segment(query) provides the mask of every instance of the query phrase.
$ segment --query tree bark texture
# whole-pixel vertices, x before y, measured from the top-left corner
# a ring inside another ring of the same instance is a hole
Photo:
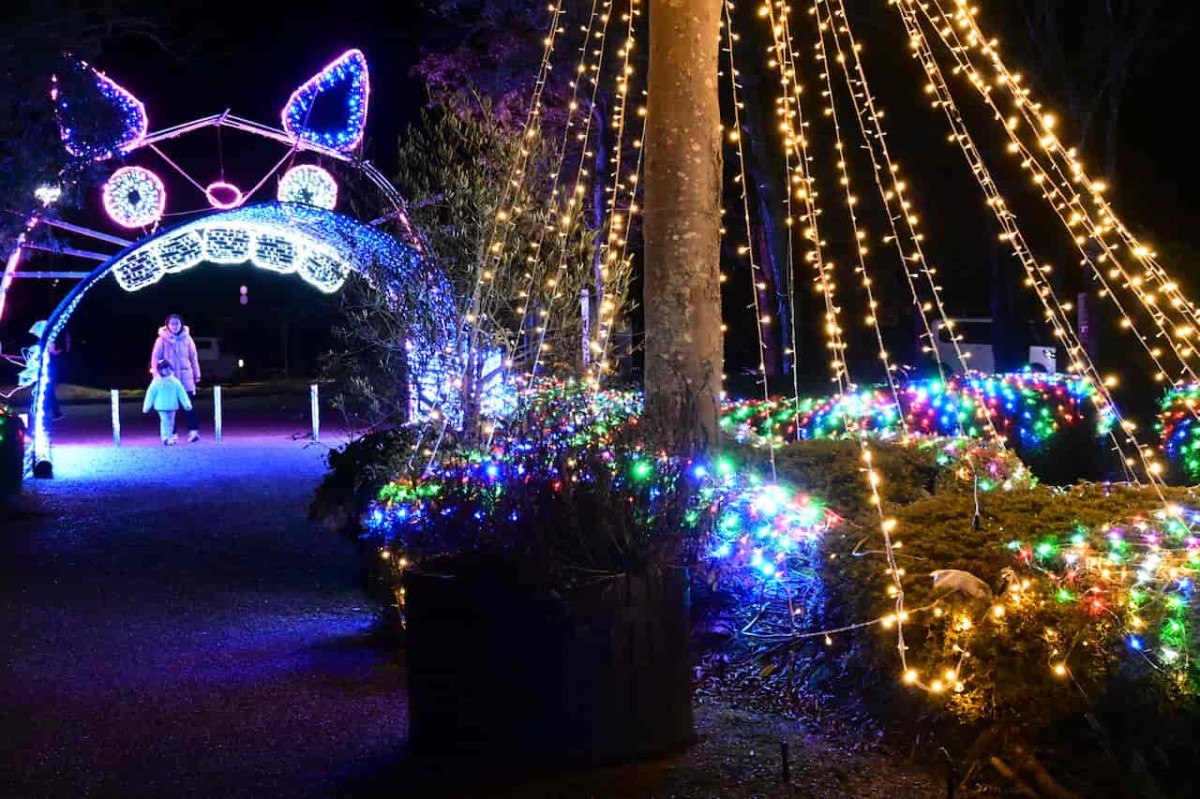
[[[721,0],[650,0],[649,11],[650,32],[645,175],[644,235],[645,249],[645,374],[647,431],[655,443],[673,454],[690,455],[718,446],[718,415],[723,363],[719,277],[720,207],[722,172],[718,69]]]

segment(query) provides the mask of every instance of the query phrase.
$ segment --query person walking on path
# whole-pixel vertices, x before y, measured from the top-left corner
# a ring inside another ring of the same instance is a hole
[[[193,411],[193,405],[182,383],[174,376],[171,364],[165,359],[157,363],[157,374],[147,389],[143,405],[143,413],[149,413],[153,408],[160,416],[160,435],[164,445],[175,445],[178,439],[174,432],[176,411],[182,406],[187,413]]]
[[[158,374],[157,366],[160,361],[165,360],[170,364],[174,375],[190,397],[194,398],[201,377],[196,346],[189,329],[178,314],[171,314],[158,332],[158,336],[153,347],[150,362],[150,374]],[[191,443],[199,441],[199,427],[193,404],[189,401],[184,407],[188,433],[187,441]]]

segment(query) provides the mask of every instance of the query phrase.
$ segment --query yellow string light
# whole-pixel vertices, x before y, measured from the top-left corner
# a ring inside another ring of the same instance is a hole
[[[1159,266],[1151,249],[1138,241],[1113,211],[1104,195],[1107,185],[1088,176],[1074,149],[1064,147],[1054,131],[1056,118],[1053,114],[1042,112],[1042,104],[1033,100],[1029,89],[1022,85],[1021,76],[1010,72],[1000,56],[997,41],[986,37],[975,19],[979,9],[970,6],[963,0],[956,0],[955,24],[967,32],[966,46],[979,51],[989,60],[995,73],[995,82],[1011,95],[1018,116],[1011,118],[1010,127],[1014,127],[1023,118],[1037,139],[1040,149],[1049,157],[1054,171],[1059,175],[1066,190],[1059,201],[1071,207],[1086,231],[1104,248],[1106,257],[1114,253],[1104,237],[1115,231],[1131,255],[1142,262],[1144,271],[1139,280],[1154,285],[1170,300],[1170,306],[1185,314],[1190,320],[1190,331],[1184,335],[1185,340],[1194,336],[1200,313],[1192,302],[1183,296],[1174,280]],[[1069,188],[1072,182],[1091,198],[1099,216],[1098,222],[1088,214],[1078,195]],[[943,20],[946,34],[958,38],[943,5],[936,5]],[[976,73],[974,80],[981,80]],[[1195,350],[1189,343],[1188,350]]]
[[[955,355],[965,370],[970,368],[969,357],[960,346],[961,336],[954,332],[954,321],[947,313],[941,298],[942,289],[936,278],[936,270],[928,264],[921,242],[925,239],[919,228],[919,218],[906,194],[908,184],[900,176],[900,167],[891,156],[882,122],[883,112],[876,107],[861,58],[862,45],[856,40],[850,27],[843,0],[822,0],[830,27],[836,62],[842,71],[864,146],[870,160],[872,174],[888,219],[890,234],[884,241],[895,245],[926,342],[922,349],[931,354],[940,377],[946,381],[944,366],[936,355],[936,347],[928,313],[935,312],[947,331]],[[990,440],[1001,450],[1008,446],[995,426],[994,420],[984,405],[978,404],[975,413],[987,430]],[[923,302],[916,284],[923,277],[931,299]],[[904,233],[911,252],[905,251]],[[911,264],[915,264],[919,273],[914,273]]]
[[[601,14],[600,0],[593,0],[586,26],[581,26],[583,36],[579,49],[579,57],[575,69],[576,78],[570,81],[571,94],[567,104],[567,116],[560,141],[556,147],[546,208],[542,209],[543,223],[538,226],[538,235],[528,243],[527,263],[533,264],[542,258],[546,239],[551,232],[557,233],[565,226],[569,226],[573,217],[568,213],[564,221],[559,207],[560,183],[570,144],[573,125],[582,105],[579,101],[580,80],[594,70],[589,58],[593,52],[591,41],[599,24],[607,29],[608,14]],[[526,281],[521,291],[518,323],[512,335],[519,337],[527,328],[535,290],[536,270],[531,268],[525,273]],[[539,340],[534,352],[534,362],[527,374],[533,375],[544,345],[544,333],[549,321],[549,309],[542,308],[542,318],[537,330]],[[585,137],[574,182],[576,190],[580,187],[580,174],[587,151],[587,138]],[[516,349],[513,341],[506,336],[505,347],[509,359],[508,366],[512,365],[511,353]],[[587,129],[590,134],[591,108],[587,112]],[[550,279],[556,281],[562,265],[561,259],[560,267]],[[560,247],[560,258],[565,258],[565,248]],[[577,191],[571,196],[570,201],[579,195]],[[594,79],[593,88],[599,84]],[[595,94],[593,90],[592,100],[594,104]],[[612,4],[606,3],[605,10]],[[597,63],[595,71],[600,71]]]
[[[743,217],[748,245],[738,251],[748,256],[753,306],[755,312],[759,362],[758,369],[763,392],[764,402],[768,408],[771,404],[766,365],[766,344],[763,329],[769,322],[762,310],[759,298],[761,285],[760,278],[761,268],[756,259],[752,242],[753,238],[748,192],[746,186],[746,174],[743,142],[740,135],[742,102],[738,72],[734,60],[734,49],[735,35],[732,28],[733,1],[727,0],[723,6],[729,76],[732,97],[733,125],[729,138],[734,143],[738,167],[738,179]],[[772,480],[777,479],[775,458],[776,436],[768,435],[769,460]]]
[[[846,361],[846,351],[836,298],[835,264],[826,260],[819,225],[820,210],[818,206],[816,181],[809,168],[811,158],[805,130],[807,126],[800,100],[802,90],[788,32],[787,5],[781,0],[774,0],[760,7],[759,15],[768,22],[774,41],[775,66],[779,74],[781,93],[776,110],[786,149],[791,151],[795,164],[793,173],[789,177],[789,188],[802,203],[804,211],[800,219],[802,237],[810,243],[804,258],[813,271],[817,291],[821,294],[825,308],[824,328],[827,348],[831,353],[829,367],[839,395],[851,391]]]
[[[823,3],[819,0],[813,0],[812,12],[817,28],[816,57],[820,65],[821,76],[825,83],[824,96],[828,98],[826,113],[832,124],[835,139],[836,163],[841,183],[845,191],[845,202],[854,243],[857,262],[856,273],[861,275],[861,284],[867,301],[868,311],[866,317],[867,326],[872,330],[878,346],[879,357],[884,366],[887,383],[893,397],[903,432],[907,435],[909,431],[908,424],[902,409],[895,373],[896,367],[892,364],[878,320],[878,303],[874,297],[873,280],[867,267],[868,233],[861,229],[856,211],[857,198],[853,190],[848,163],[849,152],[844,143],[841,126],[834,98],[834,88],[829,62],[829,51],[826,45],[826,34],[833,22],[822,14]]]
[[[464,324],[459,326],[452,341],[443,352],[446,363],[453,363],[458,356],[463,335],[466,330],[468,356],[464,361],[464,372],[440,387],[432,408],[415,441],[406,466],[410,471],[418,453],[427,457],[425,469],[431,468],[451,420],[450,414],[443,414],[442,409],[450,389],[461,389],[466,380],[472,357],[478,345],[478,334],[486,297],[484,287],[491,277],[492,270],[503,254],[505,243],[512,228],[514,188],[522,185],[529,154],[529,148],[522,148],[520,156],[513,164],[505,183],[499,208],[489,225],[485,250],[480,257],[473,282],[468,309],[464,315]],[[564,30],[561,25],[564,0],[556,0],[547,7],[550,17],[548,33],[543,40],[544,48],[536,75],[521,136],[527,139],[537,134],[543,96],[556,43]],[[435,441],[431,447],[426,447],[425,442],[432,424],[441,421]],[[504,238],[498,242],[498,229],[503,224]]]
[[[588,173],[585,164],[589,157],[595,162],[595,150],[588,148],[591,138],[593,115],[590,110],[595,108],[601,82],[600,77],[606,52],[606,45],[612,6],[611,0],[603,0],[604,13],[600,15],[601,23],[600,29],[591,35],[598,40],[591,52],[595,57],[595,62],[582,72],[591,71],[592,88],[589,111],[585,118],[584,131],[576,136],[580,143],[580,152],[572,191],[566,202],[567,208],[560,224],[559,237],[564,237],[576,211],[582,211],[583,204],[581,199],[586,193],[584,179]],[[546,342],[549,310],[558,299],[563,279],[552,278],[551,293],[545,315],[548,319],[541,326],[529,374],[535,375],[544,351],[549,351],[550,347]],[[554,275],[562,275],[568,268],[566,246],[560,247],[558,263]],[[602,129],[598,135],[603,135]]]
[[[635,22],[641,15],[640,0],[630,0],[630,5],[623,19],[627,22],[625,43],[618,53],[622,60],[620,71],[616,80],[617,107],[612,125],[616,132],[615,155],[610,175],[612,183],[607,189],[608,205],[604,229],[600,231],[600,273],[597,277],[597,329],[594,337],[589,336],[584,361],[594,357],[595,364],[591,366],[589,381],[594,388],[599,388],[601,378],[608,370],[608,345],[619,304],[607,297],[606,290],[614,264],[625,268],[629,232],[636,209],[636,193],[642,158],[641,139],[635,140],[633,146],[639,151],[635,166],[628,182],[628,205],[623,217],[620,203],[621,191],[627,184],[621,179],[629,101],[630,82],[634,72],[631,62],[631,56],[636,45]],[[637,114],[643,121],[643,133],[645,115]]]
[[[1050,130],[1054,125],[1054,115],[1038,113],[1034,122],[1029,119],[1033,106],[1028,100],[1028,93],[1003,66],[993,44],[981,42],[972,15],[961,11],[956,17],[963,26],[970,25],[973,31],[968,38],[988,54],[999,74],[998,84],[1012,88],[1017,115],[1006,120],[992,97],[992,84],[983,79],[969,57],[970,47],[962,43],[946,11],[936,0],[934,4],[941,17],[941,23],[935,20],[929,3],[909,4],[919,9],[956,61],[956,68],[979,93],[1010,140],[1009,151],[1021,156],[1021,164],[1066,228],[1082,258],[1102,287],[1099,294],[1110,299],[1129,324],[1122,326],[1134,334],[1157,368],[1156,380],[1165,380],[1170,374],[1160,360],[1156,345],[1141,331],[1121,304],[1106,277],[1102,264],[1111,263],[1109,278],[1120,278],[1122,286],[1136,297],[1159,331],[1157,338],[1165,341],[1179,361],[1183,377],[1172,382],[1197,381],[1197,375],[1187,359],[1195,353],[1195,344],[1189,340],[1197,328],[1197,317],[1187,315],[1191,306],[1172,283],[1158,289],[1173,299],[1167,306],[1183,313],[1182,318],[1172,321],[1167,312],[1157,301],[1156,292],[1141,288],[1146,282],[1157,282],[1148,273],[1142,277],[1130,275],[1105,237],[1106,229],[1094,222],[1063,172],[1066,167],[1078,175],[1084,174],[1077,160],[1064,149]],[[1051,163],[1049,171],[1044,167],[1035,151],[1022,142],[1014,122],[1021,117],[1042,133],[1038,146]],[[1102,252],[1098,257],[1088,251],[1086,244],[1089,238],[1099,245]],[[1060,153],[1069,163],[1064,167],[1055,155]],[[912,22],[920,30],[919,19]],[[1076,232],[1078,226],[1086,235]]]
[[[1090,378],[1102,400],[1101,410],[1108,408],[1120,422],[1113,430],[1113,440],[1127,467],[1132,459],[1122,448],[1116,433],[1117,427],[1126,432],[1126,442],[1135,449],[1149,479],[1157,488],[1161,481],[1157,480],[1152,459],[1129,432],[1128,420],[1122,419],[1108,389],[1070,322],[1068,313],[1052,291],[1042,269],[1037,264],[1017,225],[969,132],[916,16],[908,3],[890,2],[898,11],[909,37],[911,47],[929,79],[934,97],[932,105],[943,110],[951,129],[951,139],[956,142],[966,158],[970,169],[987,198],[987,204],[1002,227],[1004,241],[1010,245],[1025,269],[1028,283],[1034,287],[1057,337],[1063,339],[1072,357],[1072,366]]]

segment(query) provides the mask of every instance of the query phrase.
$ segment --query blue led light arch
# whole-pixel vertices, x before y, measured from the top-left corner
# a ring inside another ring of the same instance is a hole
[[[37,370],[31,407],[31,464],[35,477],[52,477],[51,437],[45,422],[45,399],[51,371],[49,346],[62,332],[77,307],[92,288],[112,274],[127,291],[136,291],[167,276],[206,263],[220,264],[250,263],[273,272],[294,273],[322,291],[336,291],[351,272],[360,274],[414,322],[407,342],[410,363],[430,369],[445,361],[446,348],[459,322],[450,281],[413,247],[369,225],[336,212],[300,204],[271,202],[211,213],[161,230],[131,245],[98,266],[61,301],[46,322],[36,352]],[[417,374],[413,380],[440,383],[446,375]]]

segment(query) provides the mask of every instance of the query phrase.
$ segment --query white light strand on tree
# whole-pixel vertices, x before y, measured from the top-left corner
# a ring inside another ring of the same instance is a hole
[[[609,297],[607,288],[614,265],[624,265],[634,209],[634,196],[641,159],[641,139],[635,139],[633,145],[639,152],[629,191],[629,205],[623,216],[619,200],[625,182],[621,180],[629,101],[630,79],[634,72],[630,60],[636,44],[635,25],[641,15],[640,0],[630,0],[629,8],[623,18],[626,22],[625,42],[617,53],[622,62],[616,81],[616,110],[611,126],[616,131],[613,163],[610,172],[611,185],[606,188],[607,208],[602,229],[598,233],[600,243],[598,252],[599,274],[595,275],[596,289],[595,307],[598,315],[595,336],[590,335],[587,344],[588,358],[595,362],[587,364],[591,386],[598,389],[602,376],[609,370],[608,353],[609,336],[619,304]],[[644,105],[638,114],[645,120]]]
[[[725,48],[728,54],[728,71],[733,121],[728,137],[736,152],[738,173],[735,179],[738,184],[747,245],[738,248],[738,253],[747,256],[756,323],[755,327],[757,334],[758,375],[766,405],[771,406],[770,388],[767,380],[765,336],[763,329],[767,322],[759,301],[761,286],[761,268],[756,259],[753,244],[753,231],[746,180],[744,149],[741,133],[741,110],[743,106],[739,77],[734,58],[734,44],[737,38],[732,27],[733,2],[727,0],[723,5],[723,25],[726,35]],[[777,479],[775,458],[776,436],[768,434],[768,449],[772,481]]]
[[[803,204],[804,211],[800,219],[802,236],[811,243],[804,257],[814,271],[814,282],[824,301],[826,345],[831,352],[829,367],[839,394],[849,393],[851,385],[846,365],[846,347],[843,339],[839,309],[836,303],[836,283],[835,264],[826,261],[820,231],[815,177],[811,174],[806,125],[799,97],[802,91],[786,27],[786,11],[791,8],[781,0],[774,0],[774,4],[765,4],[759,8],[759,15],[767,20],[773,36],[774,65],[779,69],[781,100],[777,108],[786,148],[792,151],[796,167],[789,181],[789,188]]]
[[[584,206],[583,199],[586,195],[585,178],[589,175],[585,166],[589,157],[595,162],[596,152],[589,147],[597,98],[601,83],[600,79],[604,61],[609,23],[611,18],[611,0],[605,0],[604,11],[601,15],[602,27],[592,37],[599,40],[593,52],[596,58],[591,70],[592,91],[583,132],[576,135],[580,145],[580,152],[571,195],[566,199],[566,207],[559,221],[559,237],[565,237],[577,214],[582,214]],[[546,307],[540,310],[537,344],[530,369],[530,375],[535,376],[544,352],[551,346],[545,342],[550,320],[550,310],[559,297],[564,274],[569,267],[567,260],[567,250],[565,246],[560,248],[559,257],[554,275],[549,279],[551,291]],[[603,135],[602,128],[598,135]]]
[[[598,21],[607,29],[609,15],[600,13],[600,0],[593,0],[587,24],[583,29],[583,40],[579,49],[579,60],[575,67],[575,77],[571,82],[571,94],[567,104],[567,114],[561,139],[554,153],[554,165],[551,170],[550,186],[545,207],[538,210],[537,217],[541,219],[536,238],[529,242],[525,262],[531,266],[526,273],[526,281],[518,296],[518,323],[514,332],[516,338],[524,335],[529,323],[529,313],[534,305],[535,283],[537,271],[534,265],[541,259],[548,233],[559,229],[560,212],[558,208],[558,199],[561,193],[560,182],[569,149],[573,124],[580,107],[579,93],[582,79],[593,69],[588,57],[592,54],[591,41]],[[506,340],[506,369],[514,365],[512,354],[517,345],[510,340]],[[579,171],[582,167],[582,161],[573,178],[575,185],[579,185]],[[533,376],[535,364],[525,373],[529,377]],[[590,120],[591,106],[583,110]],[[586,151],[586,141],[581,149]]]
[[[817,23],[815,54],[824,84],[823,96],[828,100],[825,115],[831,122],[834,135],[837,168],[840,182],[844,189],[846,211],[849,219],[857,263],[855,270],[861,277],[861,285],[867,301],[866,324],[872,331],[878,347],[878,354],[884,368],[886,382],[894,400],[898,418],[906,435],[909,431],[908,424],[902,409],[894,366],[884,340],[877,316],[879,305],[875,297],[872,277],[868,269],[868,234],[860,225],[856,208],[859,199],[854,193],[848,162],[850,151],[846,148],[835,102],[834,88],[825,33],[831,26],[830,20],[822,16],[822,2],[813,0],[812,14]]]
[[[1169,306],[1181,314],[1181,319],[1171,320],[1154,292],[1143,287],[1155,277],[1148,271],[1140,277],[1129,274],[1118,257],[1117,248],[1104,238],[1111,230],[1110,222],[1094,222],[1063,169],[1071,169],[1077,182],[1086,177],[1074,156],[1063,150],[1053,132],[1053,115],[1034,113],[1041,107],[1028,101],[1028,91],[1019,87],[1020,81],[1006,71],[1001,73],[997,83],[1011,88],[1018,113],[1031,127],[1039,126],[1042,133],[1038,147],[1051,163],[1048,168],[1040,162],[1037,152],[1023,142],[1017,132],[1018,119],[1015,115],[1006,120],[992,97],[992,86],[982,78],[969,57],[969,49],[962,44],[945,12],[936,4],[943,22],[935,20],[927,3],[917,6],[956,61],[955,72],[965,74],[970,84],[977,90],[1010,140],[1009,152],[1021,156],[1021,167],[1031,173],[1033,181],[1065,227],[1082,257],[1081,263],[1090,268],[1101,287],[1099,297],[1109,296],[1123,317],[1123,327],[1135,335],[1157,366],[1156,380],[1165,380],[1171,375],[1160,361],[1161,349],[1151,342],[1121,305],[1108,281],[1121,280],[1120,285],[1134,295],[1160,331],[1155,338],[1165,340],[1180,363],[1182,374],[1174,383],[1194,382],[1199,378],[1187,359],[1195,354],[1195,346],[1189,339],[1197,332],[1198,320],[1191,304],[1184,299],[1173,282],[1160,286],[1159,291],[1171,299]],[[1091,253],[1086,245],[1090,239],[1102,249],[1099,255]],[[1106,278],[1101,264],[1112,263]],[[1059,164],[1056,153],[1067,159],[1067,164]],[[1081,235],[1074,230],[1078,225],[1086,235]]]
[[[934,3],[944,24],[934,24],[927,7],[921,7],[957,59],[973,48],[989,60],[995,75],[994,82],[1010,94],[1016,115],[1004,121],[1012,130],[1023,120],[1037,140],[1039,150],[1050,160],[1050,170],[1058,175],[1059,201],[1072,208],[1071,220],[1102,248],[1103,255],[1096,260],[1116,259],[1117,245],[1108,243],[1105,237],[1115,231],[1131,256],[1142,264],[1143,274],[1130,279],[1129,290],[1142,294],[1143,284],[1157,285],[1159,292],[1168,298],[1170,307],[1181,313],[1186,319],[1185,325],[1175,330],[1185,355],[1193,354],[1195,346],[1190,340],[1200,332],[1200,311],[1180,290],[1177,284],[1156,261],[1152,250],[1137,239],[1114,212],[1105,196],[1106,184],[1089,177],[1074,149],[1064,147],[1055,131],[1055,115],[1041,112],[1043,104],[1032,99],[1030,90],[1022,85],[1021,77],[1009,71],[1000,56],[997,40],[985,36],[976,19],[978,9],[967,5],[963,0],[955,0],[957,8],[952,21],[941,2]],[[963,65],[975,87],[985,93],[991,88],[968,59]],[[1035,183],[1046,179],[1045,171],[1035,166],[1036,160],[1032,152],[1026,151],[1022,165],[1034,173]],[[1094,218],[1081,201],[1078,193],[1070,188],[1072,183],[1089,196],[1100,218]],[[966,31],[965,42],[954,30],[955,25]]]
[[[468,309],[451,342],[444,352],[444,356],[450,364],[459,358],[464,336],[467,341],[467,357],[463,359],[463,370],[458,378],[440,386],[432,408],[414,443],[412,453],[407,463],[407,469],[411,470],[417,454],[427,455],[424,471],[432,467],[451,420],[450,414],[443,412],[444,405],[452,390],[463,390],[465,382],[473,377],[469,374],[478,340],[478,324],[486,286],[490,290],[493,281],[485,278],[489,273],[489,266],[502,257],[507,239],[512,227],[508,205],[515,192],[523,183],[529,150],[526,146],[522,155],[514,164],[506,181],[500,208],[493,219],[473,282]],[[565,0],[556,0],[549,8],[550,21],[543,52],[522,131],[523,138],[530,138],[540,132],[541,104],[557,38],[563,31],[560,24]],[[422,452],[422,448],[433,425],[440,421],[435,441]],[[498,237],[498,228],[503,224],[503,237]]]
[[[951,127],[950,139],[959,146],[967,160],[969,168],[984,192],[987,202],[1003,229],[1002,239],[1012,246],[1025,268],[1027,277],[1036,281],[1035,275],[1043,275],[1045,269],[1038,267],[999,191],[970,135],[914,13],[902,4],[895,4],[908,31],[914,52],[929,79],[935,99],[932,105],[943,110]],[[1070,322],[1066,307],[1059,304],[1056,312],[1050,316],[1057,336],[1067,339],[1066,344],[1074,360],[1072,365],[1080,368],[1092,381],[1110,409],[1117,412],[1106,384],[1091,361]],[[1157,485],[1160,468],[1147,448],[1139,444],[1132,434],[1132,422],[1122,418],[1119,425],[1126,435],[1127,443],[1135,449],[1151,482]],[[1043,301],[1054,295],[1047,282],[1036,292]],[[1117,442],[1119,451],[1127,466],[1133,466],[1132,460]]]
[[[836,51],[835,61],[841,69],[863,143],[871,163],[871,172],[888,219],[890,232],[882,242],[895,245],[925,341],[923,351],[930,354],[942,380],[946,379],[944,366],[936,354],[936,345],[928,314],[935,313],[947,331],[956,357],[965,370],[970,368],[968,355],[960,347],[961,336],[954,332],[954,321],[947,313],[941,299],[941,287],[936,280],[936,270],[929,265],[922,244],[925,235],[919,229],[919,219],[906,193],[909,185],[900,176],[900,166],[891,156],[882,122],[884,112],[876,106],[860,56],[862,45],[854,38],[842,0],[823,0],[829,10],[826,19],[841,20],[833,25],[831,40]],[[997,431],[991,415],[979,404],[976,412],[996,445],[1004,449],[1007,445]],[[922,300],[917,282],[923,277],[933,300]],[[846,47],[842,46],[838,33],[846,39]]]

